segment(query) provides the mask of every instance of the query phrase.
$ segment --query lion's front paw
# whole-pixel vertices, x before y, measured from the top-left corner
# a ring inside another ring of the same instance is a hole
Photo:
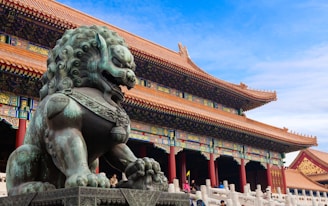
[[[108,178],[107,178],[105,173],[98,173],[100,174],[96,174],[98,183],[98,187],[106,188],[110,188],[110,182]]]
[[[89,173],[83,173],[81,174],[76,174],[66,179],[65,186],[66,187],[86,186],[95,187],[109,188],[110,186],[109,180],[104,173],[97,174]]]
[[[125,172],[127,176],[128,180],[129,181],[121,181],[118,185],[118,187],[127,187],[137,189],[158,190],[162,191],[166,191],[168,188],[168,183],[167,179],[161,170],[159,163],[155,161],[155,160],[151,158],[145,157],[146,158],[138,159],[133,163],[130,164],[127,168]]]

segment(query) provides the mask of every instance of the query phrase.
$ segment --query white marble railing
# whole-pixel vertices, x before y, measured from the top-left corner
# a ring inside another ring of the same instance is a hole
[[[300,191],[296,190],[293,190],[294,195],[287,188],[287,194],[282,194],[278,187],[278,193],[271,193],[271,187],[266,188],[265,193],[263,193],[260,185],[257,185],[257,189],[251,192],[249,184],[245,185],[244,189],[245,193],[236,192],[234,183],[229,185],[227,181],[223,182],[225,188],[212,188],[210,185],[210,180],[206,180],[206,185],[202,185],[200,191],[198,191],[194,194],[190,193],[191,200],[196,201],[197,199],[201,199],[205,202],[206,206],[220,205],[220,201],[224,200],[227,206],[328,206],[328,199],[326,191],[320,197],[320,192],[316,191],[317,192],[310,191],[308,196],[304,190]],[[6,177],[5,173],[0,173],[0,197],[7,196],[6,185]],[[176,193],[183,193],[179,186],[179,182],[176,178],[169,186],[169,192]]]
[[[244,189],[245,193],[235,192],[235,185],[233,184],[228,185],[228,181],[224,181],[224,188],[212,188],[210,185],[210,180],[206,180],[206,185],[201,185],[201,190],[196,192],[196,194],[190,194],[190,198],[193,200],[201,199],[205,202],[206,206],[219,205],[221,200],[224,200],[227,206],[327,206],[328,202],[327,193],[323,193],[323,197],[320,196],[320,192],[315,192],[316,196],[311,190],[309,195],[306,195],[305,190],[302,190],[300,196],[298,190],[293,190],[294,194],[290,193],[289,189],[287,189],[287,194],[283,194],[280,192],[280,188],[278,188],[278,193],[271,193],[271,187],[266,188],[265,193],[263,193],[260,185],[257,185],[257,189],[251,192],[249,184],[245,185]],[[170,184],[169,192],[181,192],[179,187],[178,180],[174,180],[174,184]]]

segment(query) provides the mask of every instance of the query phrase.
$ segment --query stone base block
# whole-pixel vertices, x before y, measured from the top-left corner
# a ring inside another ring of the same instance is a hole
[[[141,190],[117,188],[113,189],[109,189],[85,187],[77,187],[73,188],[61,189],[45,192],[34,193],[0,198],[0,206],[167,206],[190,206],[189,195],[182,193],[172,193],[155,191]]]

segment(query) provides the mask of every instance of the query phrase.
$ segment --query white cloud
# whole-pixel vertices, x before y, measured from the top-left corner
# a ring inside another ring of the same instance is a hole
[[[296,132],[301,134],[317,136],[320,150],[328,152],[328,79],[327,71],[328,61],[328,45],[321,45],[319,46],[297,54],[283,61],[260,62],[250,68],[255,75],[246,77],[245,80],[252,88],[267,88],[276,89],[278,98],[276,102],[270,103],[252,111],[247,112],[247,117],[280,127],[286,127]]]
[[[284,165],[288,167],[292,163],[299,153],[299,151],[295,151],[297,152],[293,152],[286,154],[285,160],[284,158],[285,163]]]

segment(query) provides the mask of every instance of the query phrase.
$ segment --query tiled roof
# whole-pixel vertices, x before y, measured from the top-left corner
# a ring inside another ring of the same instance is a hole
[[[0,60],[1,70],[8,71],[14,73],[26,75],[38,78],[40,78],[45,71],[46,69],[46,57],[43,55],[38,54],[27,51],[27,50],[16,47],[3,43],[0,42]]]
[[[61,4],[55,1],[47,0],[2,0],[5,4],[44,20],[51,22],[55,27],[59,27],[67,29],[70,28],[74,28],[81,25],[104,25],[113,30],[116,31],[124,38],[131,49],[135,53],[151,60],[160,62],[163,64],[172,66],[176,68],[181,72],[192,76],[196,76],[221,87],[247,95],[268,102],[276,100],[276,93],[274,92],[261,91],[248,89],[245,84],[233,84],[216,78],[210,75],[205,72],[192,62],[192,61],[183,51],[177,52],[168,49],[160,45],[154,43],[121,29],[83,13]]]
[[[113,30],[118,32],[125,40],[134,54],[141,56],[152,61],[157,61],[164,65],[168,65],[175,68],[183,73],[201,78],[223,88],[269,102],[276,99],[276,93],[251,90],[244,84],[236,85],[216,78],[208,74],[194,64],[180,45],[180,52],[176,52],[142,38],[90,16],[58,3],[54,1],[38,0],[2,0],[4,4],[36,17],[44,21],[51,22],[52,26],[65,29],[74,28],[83,25],[104,25]],[[148,88],[136,87],[138,88],[126,92],[127,97],[130,101],[143,102],[143,106],[154,106],[158,109],[162,109],[187,115],[213,123],[219,123],[232,128],[244,130],[252,133],[274,138],[276,140],[304,146],[309,146],[316,145],[316,138],[302,136],[290,133],[286,130],[274,127],[251,120],[240,116],[234,115],[204,106],[195,104],[179,98],[173,98],[164,93],[153,91],[143,91]],[[24,71],[23,73],[39,77],[46,70],[46,57],[17,48],[1,44],[0,57],[1,64],[6,65],[11,69],[20,69]]]
[[[311,175],[307,176],[312,180],[318,182],[326,182],[328,179],[328,173],[323,173],[325,174],[319,174]]]
[[[125,95],[127,100],[139,103],[144,107],[154,108],[168,112],[173,112],[179,115],[192,117],[209,123],[220,124],[226,127],[242,130],[253,134],[262,135],[275,139],[277,141],[281,141],[302,146],[312,146],[317,144],[317,141],[315,137],[308,137],[290,133],[285,129],[275,127],[249,119],[243,116],[240,116],[226,112],[178,97],[142,86],[136,85],[135,89],[128,90],[124,88]],[[30,73],[30,75],[41,76],[46,69],[46,56],[35,53],[16,47],[4,43],[0,43],[0,65],[7,65],[9,66],[0,69],[4,70],[7,68],[11,70],[17,68],[21,68],[21,71],[26,72],[22,74]]]
[[[327,189],[322,185],[318,183],[313,181],[309,178],[297,170],[295,169],[286,169],[285,171],[287,188],[300,189],[302,189],[316,191],[328,192],[328,189]]]
[[[324,166],[327,168],[328,168],[328,153],[326,152],[315,150],[311,148],[307,148],[309,149],[306,149],[307,152],[319,162]]]
[[[303,136],[291,133],[284,129],[275,127],[249,119],[243,116],[232,114],[213,108],[181,98],[173,96],[167,93],[161,92],[137,85],[136,88],[131,90],[124,90],[127,101],[131,101],[140,102],[144,107],[155,108],[158,110],[163,110],[182,115],[187,115],[193,118],[216,124],[224,125],[225,127],[239,129],[254,134],[263,135],[274,139],[277,141],[281,141],[296,145],[316,145],[316,138]]]

